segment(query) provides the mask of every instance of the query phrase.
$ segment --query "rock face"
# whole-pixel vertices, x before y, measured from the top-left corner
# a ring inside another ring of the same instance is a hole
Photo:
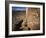
[[[40,28],[40,9],[38,8],[32,8],[30,9],[29,7],[28,12],[27,18],[28,26],[28,27],[32,29],[33,30],[39,30]]]
[[[40,30],[40,8],[28,8],[27,14],[26,16],[26,11],[21,11],[20,13],[20,11],[15,13],[13,10],[12,14],[13,12],[12,19],[12,30],[15,31],[28,30]]]

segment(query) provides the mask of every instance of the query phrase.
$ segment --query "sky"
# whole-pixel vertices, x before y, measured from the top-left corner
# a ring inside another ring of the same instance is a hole
[[[12,7],[12,10],[15,11],[25,11],[27,9],[24,7]]]

